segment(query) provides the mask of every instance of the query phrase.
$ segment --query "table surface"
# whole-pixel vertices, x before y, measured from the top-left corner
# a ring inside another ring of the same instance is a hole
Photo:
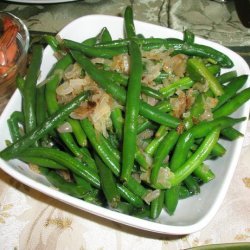
[[[244,145],[241,154],[234,176],[222,205],[212,221],[201,231],[185,236],[172,236],[156,234],[135,229],[112,222],[103,219],[71,207],[31,189],[15,180],[0,170],[0,249],[83,249],[92,250],[101,249],[106,250],[118,249],[122,250],[129,249],[183,249],[210,244],[250,242],[250,173],[248,164],[250,160],[250,122],[245,137]],[[192,0],[186,1],[169,0],[125,1],[107,0],[103,1],[93,0],[54,4],[32,4],[1,1],[0,10],[8,11],[20,17],[27,25],[33,39],[46,32],[56,33],[68,23],[78,17],[91,14],[121,15],[127,5],[133,3],[135,19],[161,25],[182,31],[187,28],[191,30],[197,35],[220,43],[232,49],[244,57],[249,65],[250,51],[250,29],[245,28],[240,22],[232,1],[225,4],[221,4],[214,1],[203,0],[199,1]]]

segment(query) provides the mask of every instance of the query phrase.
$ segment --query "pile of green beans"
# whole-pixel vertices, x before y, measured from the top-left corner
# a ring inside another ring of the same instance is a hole
[[[5,160],[18,159],[29,164],[36,164],[41,172],[55,188],[63,192],[80,199],[124,213],[141,218],[155,219],[166,211],[172,217],[180,200],[200,193],[200,186],[216,178],[212,168],[204,164],[207,159],[217,159],[225,154],[226,150],[220,142],[221,138],[232,141],[244,136],[233,126],[245,120],[245,117],[233,118],[229,116],[250,99],[250,88],[242,89],[249,76],[244,75],[238,76],[235,71],[220,73],[223,68],[231,68],[234,64],[228,56],[210,47],[194,43],[194,35],[189,31],[184,32],[183,40],[172,38],[146,38],[138,34],[134,24],[132,7],[128,6],[124,13],[124,38],[115,41],[105,26],[98,35],[81,42],[64,39],[57,40],[55,36],[47,35],[43,38],[60,57],[50,71],[43,84],[37,83],[42,59],[42,45],[34,45],[26,78],[17,77],[17,85],[22,97],[22,111],[14,111],[7,120],[12,140],[0,153],[0,157]],[[70,115],[74,110],[85,102],[88,106],[92,101],[93,92],[84,90],[72,100],[65,104],[59,103],[56,90],[63,82],[64,72],[75,63],[82,67],[82,77],[88,76],[118,104],[111,108],[110,120],[112,124],[107,130],[107,135],[97,130],[89,117],[73,119]],[[142,82],[145,71],[143,52],[161,53],[168,50],[171,58],[179,54],[186,56],[186,69],[183,76],[177,79],[173,72],[161,72],[153,80],[154,87]],[[110,60],[119,55],[128,55],[129,73],[114,70],[104,63],[94,64],[92,59],[99,58]],[[180,115],[175,114],[173,100],[179,100],[181,94],[187,97],[192,91],[192,99],[185,111]],[[58,128],[67,121],[73,131],[59,132]],[[209,117],[203,117],[208,108],[206,100],[213,100],[214,104],[210,108]],[[148,102],[150,98],[154,100],[154,106]],[[194,87],[198,85],[203,86],[202,90]]]

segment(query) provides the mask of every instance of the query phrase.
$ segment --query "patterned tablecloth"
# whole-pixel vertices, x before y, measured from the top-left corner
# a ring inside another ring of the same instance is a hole
[[[103,250],[148,249],[185,249],[191,247],[217,243],[250,242],[250,172],[249,168],[250,156],[250,121],[249,123],[240,158],[230,186],[222,205],[214,218],[203,230],[186,236],[168,236],[142,231],[115,223],[95,216],[79,210],[48,197],[21,184],[0,170],[0,250],[18,249],[22,250],[35,249],[56,249],[60,250],[69,249]],[[192,0],[184,1],[171,0],[123,1],[92,1],[88,0],[62,4],[38,5],[17,4],[5,2],[0,2],[0,9],[10,11],[23,19],[30,29],[32,37],[45,31],[55,33],[70,21],[80,16],[90,14],[101,14],[120,15],[127,4],[133,3],[136,19],[171,27],[180,30],[188,27],[196,34],[218,42],[235,49],[247,60],[249,59],[250,31],[240,24],[232,2],[227,5],[205,0],[199,1]]]

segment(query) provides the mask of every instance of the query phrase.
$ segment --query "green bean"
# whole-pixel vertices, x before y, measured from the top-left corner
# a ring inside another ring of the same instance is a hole
[[[166,181],[166,185],[168,185],[175,186],[179,184],[189,176],[199,165],[203,163],[203,162],[208,156],[211,153],[212,149],[218,140],[220,131],[220,129],[216,128],[209,133],[204,140],[195,153],[180,167],[174,172],[173,176],[170,176],[168,180]]]
[[[215,64],[211,65],[208,65],[207,68],[210,72],[211,73],[217,77],[218,80],[218,76],[220,73],[221,67],[219,65]]]
[[[115,71],[111,71],[100,69],[99,68],[99,72],[104,75],[107,79],[108,80],[114,84],[118,85],[127,86],[128,82],[128,77],[125,75]]]
[[[47,44],[51,47],[53,51],[58,51],[59,49],[59,42],[56,37],[56,36],[46,34],[42,36],[44,37],[43,38]]]
[[[164,201],[165,208],[167,212],[169,215],[173,215],[176,209],[179,199],[179,191],[180,187],[181,186],[177,185],[165,190]]]
[[[99,35],[99,39],[98,40],[100,41],[97,41],[101,43],[103,42],[107,42],[112,41],[112,39],[111,35],[109,31],[105,26],[101,31]]]
[[[150,121],[148,120],[143,121],[142,123],[138,124],[138,127],[137,134],[139,134],[143,132],[148,129],[149,130],[156,130],[158,126]]]
[[[177,194],[179,194],[178,198],[181,199],[185,199],[191,196],[192,196],[192,195],[186,187],[182,185],[177,186],[179,187],[179,193]]]
[[[136,137],[137,131],[139,110],[140,104],[141,81],[142,75],[142,66],[141,55],[139,47],[135,42],[131,41],[129,45],[130,63],[130,74],[129,78],[125,109],[126,111],[124,121],[124,131],[122,153],[123,157],[122,157],[121,180],[128,180],[132,170],[134,163],[134,158],[136,150]]]
[[[118,208],[116,208],[116,211],[131,215],[132,216],[143,219],[144,218],[149,218],[150,210],[149,211],[149,206],[136,207],[131,204],[132,203],[124,202],[120,202],[118,206]]]
[[[57,101],[56,94],[56,89],[60,82],[61,82],[63,75],[63,69],[66,69],[68,65],[66,63],[64,67],[64,68],[59,70],[55,70],[51,75],[48,82],[46,84],[45,96],[48,110],[49,114],[53,114],[55,112],[59,109],[59,105]]]
[[[205,111],[203,99],[204,95],[202,94],[199,95],[195,97],[195,101],[192,106],[190,110],[191,119],[192,118],[193,118],[197,120],[199,120],[200,117],[204,112]]]
[[[92,46],[96,45],[96,44],[108,41],[112,41],[112,39],[107,39],[105,38],[111,38],[109,33],[109,36],[108,35],[109,32],[108,31],[106,27],[103,27],[99,33],[95,36],[85,39],[82,43],[83,45]]]
[[[164,190],[160,190],[160,195],[150,203],[150,218],[154,219],[158,218],[163,208],[164,202],[164,196],[165,192]]]
[[[142,198],[142,199],[147,195],[149,191],[143,186],[139,183],[132,177],[130,177],[129,180],[128,180],[124,183],[124,187],[125,186],[136,195]]]
[[[22,113],[18,111],[14,111],[11,115],[10,118],[8,118],[7,122],[11,137],[13,142],[15,142],[19,140],[22,136],[20,132],[19,122],[20,123],[24,124],[24,120],[23,113]]]
[[[81,198],[83,198],[86,193],[88,193],[88,189],[87,191],[83,186],[80,186],[74,183],[65,181],[66,180],[54,171],[50,171],[46,173],[46,177],[52,185],[59,189],[61,191],[74,197]]]
[[[184,30],[183,35],[184,35],[183,39],[185,43],[190,44],[194,44],[194,41],[195,37],[193,33],[189,30],[185,29],[187,30]]]
[[[149,129],[155,128],[155,126],[152,122],[148,120],[144,120],[141,124],[138,125],[138,128],[137,133],[139,134],[144,131],[144,130]],[[167,100],[168,101],[164,101],[166,100],[162,101],[158,103],[157,103],[155,107],[161,111],[165,112],[169,112],[171,109],[171,105],[169,101]]]
[[[99,143],[103,145],[110,156],[111,154],[114,160],[115,159],[118,163],[116,164],[120,163],[121,159],[121,153],[115,148],[113,146],[104,136],[100,135],[98,135]],[[147,169],[150,167],[151,159],[148,154],[147,154],[137,147],[136,146],[135,159],[140,165],[143,169]],[[117,173],[115,172],[114,172],[115,174]],[[120,169],[120,166],[119,167]]]
[[[219,51],[214,49],[211,47],[205,45],[199,44],[188,44],[181,40],[180,39],[172,38],[163,39],[159,38],[149,38],[142,41],[141,41],[143,45],[142,44],[142,49],[149,50],[154,48],[158,48],[163,45],[166,49],[170,49],[170,47],[173,51],[172,55],[173,54],[183,54],[191,56],[197,56],[201,58],[206,58],[215,60],[219,65],[223,67],[230,68],[234,65],[231,59],[226,55]]]
[[[132,214],[135,209],[135,208],[132,204],[127,202],[121,201],[114,210],[121,213],[129,215],[133,215]]]
[[[14,119],[10,117],[7,121],[9,131],[11,136],[12,142],[16,142],[21,136],[20,133],[20,129],[18,124]]]
[[[200,193],[200,188],[199,184],[198,184],[196,179],[191,175],[190,175],[186,178],[185,178],[183,182],[186,186],[191,194],[196,194]]]
[[[172,130],[166,135],[165,135],[163,140],[160,145],[157,149],[155,153],[155,156],[153,160],[152,170],[150,178],[152,186],[153,184],[154,186],[157,182],[160,168],[163,162],[163,161],[170,152],[174,147],[177,141],[179,136],[177,132],[173,130]]]
[[[190,67],[190,65],[188,65],[188,70],[187,68],[188,74],[188,75],[193,81],[197,82],[201,82],[203,79],[202,75],[193,67]],[[207,70],[212,74],[212,75],[217,76],[220,72],[221,67],[219,65],[215,64],[211,65],[206,65]]]
[[[69,149],[76,157],[80,157],[82,156],[81,152],[80,147],[79,148],[73,136],[71,135],[73,134],[67,133],[59,133],[59,136],[61,140],[68,150]]]
[[[213,157],[222,157],[226,152],[226,151],[225,147],[218,143],[216,143],[212,150],[211,155]]]
[[[35,114],[36,106],[36,86],[38,78],[40,72],[40,68],[42,57],[42,53],[43,49],[41,45],[34,45],[32,49],[32,56],[30,64],[28,68],[28,69],[25,81],[25,86],[23,90],[23,96],[24,94],[23,103],[23,109],[25,121],[25,132],[28,133],[33,129],[36,127],[36,112]]]
[[[40,157],[38,157],[22,155],[23,156],[19,156],[18,158],[23,161],[30,164],[30,163],[33,164],[43,167],[49,168],[52,169],[58,169],[65,170],[66,168],[60,164],[52,160]]]
[[[86,45],[87,46],[93,46],[97,43],[99,39],[99,35],[98,35],[94,37],[91,37],[83,41],[82,44]]]
[[[158,147],[161,143],[165,136],[167,135],[168,131],[166,127],[162,125],[158,128],[158,129],[155,134],[155,136],[149,143],[145,149],[145,152],[151,156],[153,156],[155,151],[156,151]]]
[[[225,139],[227,139],[231,141],[238,139],[240,137],[245,136],[242,133],[232,127],[227,127],[229,128],[222,129],[221,132],[221,136]]]
[[[83,44],[89,46],[93,46],[99,43],[105,42],[112,41],[111,37],[109,33],[109,32],[106,27],[103,27],[101,30],[96,36],[92,37],[89,38],[84,40],[82,43]]]
[[[164,112],[170,112],[172,108],[169,100],[164,100],[162,101],[161,101],[156,104],[156,107],[160,110]]]
[[[189,89],[194,84],[193,80],[188,77],[184,77],[167,86],[162,88],[159,90],[162,95],[166,98],[171,96],[175,93],[177,89]]]
[[[131,204],[135,207],[139,208],[144,206],[144,203],[142,199],[138,196],[137,196],[127,188],[123,185],[119,183],[117,183],[117,186],[119,193],[123,199],[130,203]]]
[[[226,152],[226,148],[224,146],[217,142],[213,148],[211,153],[209,157],[210,158],[222,157]],[[194,151],[198,148],[198,144],[199,146],[203,139],[204,138],[199,138],[201,139],[196,140],[194,145],[192,146],[191,150]]]
[[[101,193],[99,189],[96,189],[91,186],[89,182],[88,182],[80,176],[76,175],[78,174],[73,173],[73,176],[76,184],[81,187],[84,188],[87,192],[84,194],[83,199],[88,202],[99,206],[103,206],[104,205],[102,200]]]
[[[141,88],[141,92],[146,95],[154,98],[158,100],[163,100],[164,98],[164,96],[158,91],[154,89],[147,86],[142,85]]]
[[[93,192],[94,188],[92,187],[90,183],[80,176],[74,173],[72,173],[73,177],[74,180],[76,184],[84,188],[88,193]]]
[[[16,154],[23,151],[34,144],[37,141],[50,132],[56,127],[63,122],[74,109],[79,106],[81,102],[86,100],[89,96],[89,92],[83,92],[76,97],[70,102],[61,108],[56,112],[45,120],[42,124],[38,126],[19,140],[15,143],[1,151],[0,153],[0,157],[6,160],[8,160],[16,156]]]
[[[104,206],[103,202],[102,197],[99,190],[97,189],[93,189],[93,191],[91,192],[87,192],[86,195],[85,193],[83,197],[84,201],[94,204],[98,206]]]
[[[143,219],[145,218],[149,218],[150,216],[150,210],[147,205],[146,207],[140,208],[137,210],[133,211],[131,215],[137,218]]]
[[[135,26],[134,25],[133,14],[133,10],[131,6],[127,6],[125,10],[124,16],[125,32],[125,36],[128,38],[132,38],[136,36]]]
[[[17,75],[16,80],[16,85],[22,97],[24,96],[25,79],[20,75]]]
[[[143,150],[138,147],[136,149],[135,155],[135,159],[142,169],[147,170],[151,167],[152,157],[151,159],[150,155],[145,152],[143,152]]]
[[[145,152],[140,148],[137,146],[136,145],[135,157],[135,161],[139,164],[142,169],[146,170],[150,168],[152,160],[150,156],[150,155]],[[118,159],[120,160],[120,153]]]
[[[162,125],[168,126],[168,127],[172,128],[176,128],[180,123],[179,119],[176,118],[168,114],[163,112],[157,108],[146,103],[141,101],[140,104],[140,114],[146,118]]]
[[[215,111],[228,101],[228,100],[234,96],[235,96],[236,92],[243,87],[247,80],[248,76],[246,75],[242,75],[240,76],[235,78],[230,82],[229,82],[227,86],[224,87],[224,94],[219,97],[218,98],[218,102],[215,107],[214,109],[213,107],[213,112]]]
[[[201,122],[195,126],[183,133],[179,138],[173,154],[170,161],[170,169],[174,171],[178,169],[185,161],[187,158],[190,149],[194,142],[194,139],[200,138],[204,137],[214,129],[217,128],[223,129],[224,128],[229,127],[235,124],[244,120],[246,119],[244,118],[240,118],[236,119],[228,117],[223,117],[207,122]]]
[[[160,125],[156,131],[155,129],[155,132],[154,137],[152,141],[155,139],[157,139],[161,137],[166,135],[170,130],[169,128],[163,125]],[[149,154],[150,153],[154,154],[154,151],[149,150]],[[155,150],[157,149],[159,145],[157,145],[155,149]]]
[[[191,56],[197,56],[203,58],[210,58],[214,60],[221,66],[227,68],[232,68],[233,64],[232,60],[228,56],[221,52],[208,46],[200,44],[188,44],[180,39],[170,38],[134,38],[137,43],[141,45],[143,50],[149,50],[157,48],[164,46],[166,50],[172,49],[173,53],[171,54],[185,54]],[[113,40],[113,41],[96,45],[97,47],[101,47],[112,48],[122,46],[127,46],[128,39],[121,39],[117,40]]]
[[[169,72],[160,72],[160,73],[154,80],[155,83],[162,83],[162,81],[171,75]]]
[[[52,67],[47,76],[47,78],[48,78],[54,74],[56,74],[56,72],[61,72],[61,73],[65,70],[66,70],[67,67],[73,63],[73,60],[70,54],[67,54],[65,55],[56,62]]]
[[[80,148],[81,154],[82,157],[81,158],[82,162],[86,163],[88,166],[97,171],[97,168],[94,160],[87,147],[82,147]]]
[[[42,86],[38,86],[36,92],[37,92],[36,103],[36,124],[39,125],[43,123],[46,119],[48,115],[47,112],[46,106],[45,93],[45,87],[44,85]],[[42,144],[48,142],[49,140],[48,136],[43,137],[45,138],[40,139],[40,142],[38,143]]]
[[[189,70],[191,69],[195,71],[204,78],[212,92],[213,92],[215,96],[220,96],[224,93],[223,89],[218,81],[214,75],[209,72],[209,71],[201,60],[196,58],[189,58],[187,64],[187,70]]]
[[[46,109],[44,110],[45,106],[46,108],[45,93],[45,87],[43,86],[39,87],[37,87],[36,107],[36,124],[39,125],[46,119]]]
[[[208,168],[209,167],[204,164],[199,165],[194,171],[193,174],[205,183],[206,183],[214,179],[215,177],[215,175],[212,170]]]
[[[100,177],[101,187],[109,206],[113,207],[117,207],[117,205],[120,201],[120,195],[118,191],[118,189],[116,185],[116,182],[113,175],[111,171],[95,153],[94,159],[95,157],[96,164],[98,168]]]
[[[239,107],[250,99],[250,88],[247,88],[238,93],[232,98],[231,98],[229,102],[228,102],[223,105],[213,113],[214,118],[231,115],[232,113],[236,111]]]
[[[22,112],[20,111],[14,111],[11,115],[12,118],[15,119],[18,123],[23,124],[24,122],[24,116]]]
[[[86,135],[83,130],[78,120],[76,120],[69,118],[67,121],[69,122],[72,128],[72,130],[79,145],[80,146],[82,147],[87,145],[87,139]]]
[[[116,133],[119,140],[123,139],[122,138],[123,132],[123,128],[124,120],[121,109],[118,107],[117,107],[113,109],[111,113],[112,124],[113,124],[115,132]]]
[[[117,147],[114,147],[110,140],[109,140],[106,138],[101,134],[98,135],[98,136],[101,144],[104,145],[111,155],[113,155],[116,160],[120,162],[121,158],[121,154]]]
[[[100,188],[100,180],[98,174],[94,170],[83,164],[78,160],[69,154],[60,150],[51,148],[39,147],[35,147],[37,148],[29,148],[28,150],[24,151],[21,153],[17,154],[17,158],[20,154],[20,156],[24,155],[26,156],[41,157],[49,159],[55,161],[70,170],[74,173],[80,176],[97,188]]]
[[[194,117],[188,116],[187,118],[186,116],[183,120],[184,127],[187,131],[188,130],[192,127],[193,127],[193,126],[195,122],[195,121]]]
[[[127,52],[127,49],[123,47],[118,47],[114,49],[101,48],[90,46],[67,39],[63,39],[61,45],[62,48],[72,49],[75,50],[80,51],[84,54],[90,57],[98,57],[110,59],[117,55]]]
[[[116,133],[113,131],[109,131],[109,134],[107,138],[105,138],[109,141],[113,148],[119,148],[120,144],[118,143],[120,142],[118,138]]]
[[[233,70],[234,71],[230,71],[220,75],[220,76],[217,77],[217,79],[220,83],[221,84],[227,83],[228,82],[232,80],[236,77],[237,77],[237,72]]]
[[[176,145],[172,156],[170,160],[170,169],[173,171],[177,170],[186,160],[191,146],[193,145],[194,141],[193,134],[187,131],[180,135],[180,136]]]
[[[103,135],[97,134],[97,133],[93,127],[92,123],[86,118],[80,121],[80,122],[83,129],[90,143],[107,167],[109,167],[116,177],[120,175],[120,165],[118,160],[115,155],[111,153],[107,146],[103,144],[100,138]]]
[[[158,48],[165,44],[164,43],[166,39],[158,38],[146,38],[135,36],[137,37],[133,37],[133,40],[136,40],[138,44],[142,45],[155,44],[157,49]],[[131,39],[125,38],[121,39],[113,40],[112,41],[101,43],[100,44],[96,44],[95,47],[99,47],[112,48],[123,46],[126,47],[128,44],[130,40]]]
[[[90,60],[81,53],[77,51],[71,50],[70,52],[74,58],[91,77],[91,78],[99,84],[101,88],[102,88],[108,93],[115,97],[115,99],[123,104],[125,103],[126,97],[126,93],[124,89],[117,84],[115,84],[109,81],[109,77],[102,71],[95,67]]]
[[[233,126],[234,125],[247,119],[244,117],[238,118],[234,118],[223,116],[221,117],[213,119],[215,120],[209,121],[205,121],[201,122],[195,126],[190,129],[190,134],[191,132],[195,139],[196,138],[201,138],[205,136],[213,129],[217,127],[218,127],[221,129],[222,129]]]
[[[179,119],[172,116],[168,114],[163,112],[157,108],[146,103],[141,101],[140,104],[140,114],[146,118],[150,120],[165,126],[172,128],[176,128],[180,123]]]

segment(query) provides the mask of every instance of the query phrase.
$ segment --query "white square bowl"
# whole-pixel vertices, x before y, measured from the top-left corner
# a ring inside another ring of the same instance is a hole
[[[221,141],[227,150],[226,155],[215,161],[209,161],[207,162],[217,177],[209,183],[202,186],[200,194],[184,200],[181,200],[174,215],[170,217],[167,213],[162,212],[159,218],[155,221],[140,219],[91,204],[63,193],[52,188],[45,178],[29,170],[26,164],[16,160],[12,160],[7,162],[0,159],[0,167],[7,173],[19,181],[47,195],[78,208],[99,216],[124,224],[137,228],[158,233],[174,235],[182,235],[192,233],[201,229],[209,223],[219,208],[224,198],[238,162],[244,137],[233,142]],[[123,38],[123,18],[103,15],[90,15],[78,18],[70,23],[59,33],[61,37],[71,39],[79,42],[98,34],[103,27],[107,27],[114,39]],[[16,91],[2,114],[0,118],[0,150],[5,148],[5,140],[11,138],[7,126],[7,120],[9,116],[13,111],[21,109],[21,98],[20,93]],[[177,31],[156,25],[135,21],[135,26],[138,33],[142,34],[146,37],[158,37],[165,38],[169,37],[183,39],[183,34]],[[236,53],[216,43],[197,37],[194,42],[210,46],[224,53],[230,57],[234,63],[234,67],[229,70],[236,70],[239,75],[250,73],[247,63]],[[41,69],[41,82],[45,77],[49,70],[56,61],[51,48],[47,47],[44,51]],[[249,101],[233,114],[233,117],[248,117],[249,111]],[[244,134],[247,126],[247,121],[238,124],[236,128]],[[250,84],[249,79],[244,88],[249,87]]]

